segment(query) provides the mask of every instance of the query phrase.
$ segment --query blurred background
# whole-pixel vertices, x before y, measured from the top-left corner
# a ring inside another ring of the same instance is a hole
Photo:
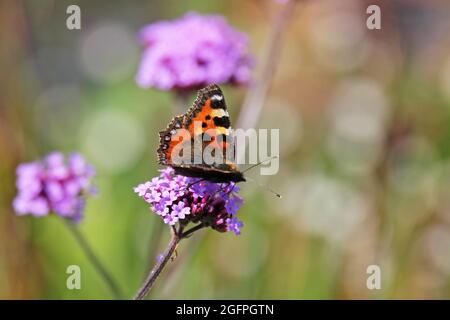
[[[259,176],[259,169],[248,174],[284,195],[281,200],[251,183],[242,184],[242,194],[246,201],[239,214],[245,225],[241,237],[209,231],[181,243],[178,257],[160,278],[150,297],[166,299],[307,299],[450,298],[450,37],[450,3],[446,1],[406,1],[312,0],[299,2],[285,33],[278,69],[257,127],[280,128],[280,170],[277,176]],[[97,168],[96,184],[101,193],[89,201],[81,230],[129,297],[133,296],[158,254],[167,244],[169,230],[131,188],[157,175],[157,134],[175,114],[173,98],[168,92],[139,89],[134,80],[141,52],[136,35],[139,28],[153,21],[176,18],[189,11],[223,14],[234,27],[248,34],[257,66],[275,16],[283,1],[49,1],[1,1],[0,6],[0,299],[110,299],[111,295],[59,217],[16,217],[10,204],[15,195],[15,169],[19,163],[39,159],[52,150],[79,151]],[[224,86],[232,118],[236,120],[246,89]],[[72,3],[81,6],[82,30],[66,29],[66,7]],[[66,290],[66,268],[73,263],[81,266],[81,290]],[[378,4],[381,8],[381,30],[366,29],[367,5]],[[381,290],[368,290],[366,267],[374,264],[381,267]]]

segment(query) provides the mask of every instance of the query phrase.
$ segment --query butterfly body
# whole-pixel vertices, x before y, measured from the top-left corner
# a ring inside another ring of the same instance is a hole
[[[213,167],[208,167],[199,165],[197,166],[173,166],[175,173],[181,175],[191,177],[196,177],[201,178],[208,181],[217,183],[234,182],[241,182],[246,181],[244,176],[240,171],[229,168],[225,168],[221,169]]]
[[[234,151],[234,143],[229,115],[222,91],[217,85],[212,85],[200,90],[194,103],[184,115],[176,116],[169,124],[166,129],[160,132],[160,145],[157,151],[159,164],[172,166],[177,174],[192,177],[196,177],[217,183],[246,181],[243,174],[236,166],[228,151]],[[212,150],[212,155],[217,155],[219,160],[207,162],[203,157],[204,150]],[[181,162],[175,156],[185,156]]]

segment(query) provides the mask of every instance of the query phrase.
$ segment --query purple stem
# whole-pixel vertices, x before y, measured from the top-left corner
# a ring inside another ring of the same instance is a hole
[[[286,27],[295,8],[295,5],[298,0],[291,0],[282,6],[282,7],[275,21],[268,40],[268,46],[265,54],[261,61],[262,69],[260,75],[248,91],[245,97],[237,123],[237,128],[241,128],[246,129],[254,127],[257,123],[265,100],[270,87],[271,82],[276,69],[278,60],[282,45],[282,35]]]
[[[176,249],[178,244],[182,238],[179,235],[173,228],[172,233],[171,239],[165,251],[162,255],[161,259],[157,259],[157,262],[147,277],[142,286],[134,298],[134,300],[143,300],[147,295],[153,286],[155,282],[165,267],[167,263],[171,258]]]
[[[207,227],[202,223],[199,224],[186,231],[182,233],[181,238],[186,238],[190,237],[193,233],[205,227]]]
[[[174,227],[171,228],[172,233],[171,239],[164,253],[162,254],[160,259],[157,259],[157,262],[145,280],[144,283],[134,298],[134,300],[143,300],[147,296],[154,284],[157,279],[163,270],[175,251],[177,246],[181,240],[189,237],[195,232],[207,226],[201,223],[184,232],[182,226],[178,230]]]

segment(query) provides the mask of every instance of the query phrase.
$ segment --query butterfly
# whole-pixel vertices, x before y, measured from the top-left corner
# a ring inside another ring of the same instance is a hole
[[[224,96],[220,87],[214,84],[199,90],[195,101],[185,114],[174,117],[170,122],[165,130],[159,132],[160,143],[157,151],[159,164],[170,166],[175,170],[175,174],[200,178],[214,183],[237,182],[246,181],[243,174],[237,167],[233,159],[229,156],[227,151],[235,150],[234,140],[228,111]],[[203,159],[204,150],[211,150],[213,156],[220,155],[219,161],[208,162]],[[185,161],[179,161],[180,154]]]

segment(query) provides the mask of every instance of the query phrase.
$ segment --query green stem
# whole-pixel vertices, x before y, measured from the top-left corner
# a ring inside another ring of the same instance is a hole
[[[118,286],[112,277],[98,258],[89,244],[76,225],[68,220],[67,219],[66,223],[72,234],[83,251],[91,263],[106,283],[110,289],[115,299],[122,299],[123,296]]]

